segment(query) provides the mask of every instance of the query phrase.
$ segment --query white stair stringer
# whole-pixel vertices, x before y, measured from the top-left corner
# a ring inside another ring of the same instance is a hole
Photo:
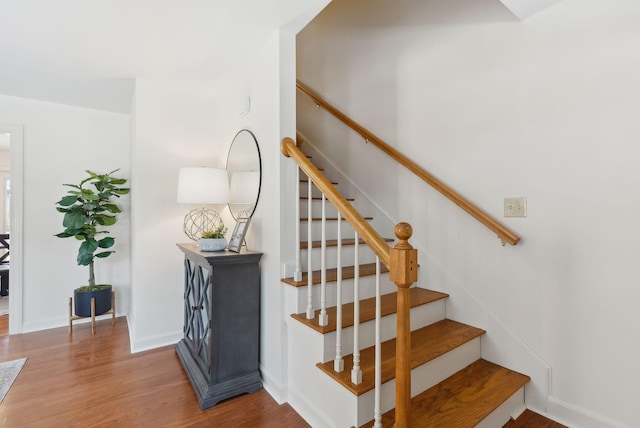
[[[312,427],[322,427],[341,428],[354,426],[357,420],[357,398],[315,366],[320,361],[323,355],[323,344],[322,335],[290,317],[287,321],[289,333],[288,360],[288,402]]]

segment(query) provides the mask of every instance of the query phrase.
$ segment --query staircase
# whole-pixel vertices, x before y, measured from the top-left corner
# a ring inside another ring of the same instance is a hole
[[[290,402],[313,427],[374,426],[375,398],[374,350],[375,340],[375,253],[367,250],[364,241],[354,239],[354,231],[347,222],[338,219],[333,208],[326,215],[326,280],[327,324],[321,326],[318,305],[323,295],[318,289],[323,276],[320,267],[321,240],[309,240],[301,227],[302,278],[284,277],[286,306],[292,311],[289,321],[289,384]],[[410,336],[411,402],[410,427],[501,427],[524,409],[524,386],[530,378],[482,359],[481,346],[485,331],[446,318],[446,294],[413,285],[409,290],[411,330]],[[380,408],[382,426],[391,427],[395,425],[396,387],[396,316],[397,286],[388,279],[388,269],[382,266],[380,278],[381,299],[380,312],[381,367]],[[311,196],[312,213],[300,214],[302,223],[312,222],[312,237],[320,237],[322,195],[304,193],[308,184],[305,176],[300,180],[302,205],[306,207]],[[354,351],[353,338],[356,333],[358,337],[359,362],[362,373],[362,383],[353,384],[351,370],[354,365]],[[354,281],[359,285],[359,330],[354,334]],[[308,275],[311,275],[314,317],[308,319]],[[347,258],[340,272],[336,265],[338,240]],[[339,300],[342,308],[341,323],[337,322],[338,316],[336,304]],[[308,272],[308,252],[311,252],[312,271]],[[364,219],[370,223],[376,220],[372,215]],[[358,243],[358,257],[351,253]],[[339,372],[334,369],[343,364],[344,370]],[[388,237],[384,241],[391,243],[395,240]]]

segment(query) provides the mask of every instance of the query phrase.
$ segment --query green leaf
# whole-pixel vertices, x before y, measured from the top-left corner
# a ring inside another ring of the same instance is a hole
[[[62,206],[65,207],[73,205],[74,203],[78,201],[78,197],[74,195],[64,196],[59,202],[58,200],[57,204]]]
[[[116,205],[114,204],[103,204],[102,207],[111,213],[119,213],[121,212],[120,208]]]
[[[129,193],[130,191],[130,189],[128,188],[121,188],[119,189],[114,189],[113,192],[119,195],[125,195]]]
[[[92,254],[97,250],[98,246],[98,241],[92,238],[85,240],[80,246],[80,253],[85,253]]]
[[[62,232],[55,235],[54,236],[61,238],[65,238],[73,236],[75,236],[76,235],[65,232]]]
[[[104,251],[106,252],[102,252],[95,254],[95,257],[101,258],[105,258],[109,256],[110,255],[116,251]]]
[[[115,242],[115,239],[112,237],[106,237],[98,241],[98,246],[101,248],[109,248],[113,246]]]
[[[70,229],[78,229],[82,227],[87,219],[84,213],[80,210],[70,210],[65,213],[63,221],[63,227]]]
[[[84,200],[96,201],[100,199],[101,198],[92,191],[93,190],[87,189],[83,189],[80,197]]]
[[[88,266],[93,260],[93,254],[79,253],[77,259],[78,266],[79,265],[84,266]]]
[[[102,214],[95,214],[95,219],[97,223],[103,226],[108,226],[112,225],[116,223],[116,217],[106,215]]]

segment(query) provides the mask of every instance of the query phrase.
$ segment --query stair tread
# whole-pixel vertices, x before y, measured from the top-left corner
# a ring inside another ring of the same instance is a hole
[[[411,420],[409,426],[474,427],[528,382],[530,378],[524,375],[489,362],[483,359],[479,359],[460,371],[412,399]],[[395,422],[395,409],[385,413],[382,417],[382,426],[393,426]],[[363,427],[372,427],[371,422]]]
[[[299,179],[300,183],[308,183],[308,179]],[[334,185],[334,186],[339,184],[339,183],[335,181],[331,181],[331,184]]]
[[[351,246],[355,244],[355,239],[351,238],[349,239],[342,239],[342,246]],[[326,240],[326,247],[336,247],[339,241],[335,239]],[[321,240],[313,240],[312,243],[312,248],[321,248]],[[308,241],[300,241],[300,249],[308,249]],[[395,240],[391,238],[382,238],[386,242],[392,242]],[[359,245],[366,245],[366,243],[363,239],[359,239]]]
[[[315,317],[312,319],[306,319],[306,313],[292,314],[293,318],[312,328],[322,334],[325,334],[336,330],[336,315],[337,307],[327,308],[329,323],[325,326],[318,325],[320,309],[315,311]],[[447,298],[448,294],[438,292],[417,287],[409,288],[410,294],[410,301],[411,307],[416,307],[442,299]],[[375,319],[375,297],[371,298],[360,300],[360,322],[363,323]],[[381,316],[386,316],[396,312],[397,292],[381,295]],[[342,327],[345,328],[353,326],[354,322],[353,309],[354,306],[352,302],[343,304]]]
[[[326,220],[329,221],[336,221],[339,219],[336,217],[327,217]],[[312,221],[320,221],[323,219],[320,217],[312,217]],[[306,222],[308,221],[308,217],[299,218],[301,222]],[[364,220],[373,220],[373,217],[363,217]],[[346,219],[345,218],[341,218],[342,221],[346,221]]]
[[[281,281],[290,285],[297,287],[307,286],[308,278],[308,273],[303,271],[301,281],[296,281],[291,277],[282,279]],[[360,277],[375,275],[375,269],[376,271],[375,263],[359,264],[359,271]],[[342,266],[342,280],[354,278],[354,266]],[[326,269],[326,282],[333,282],[337,281],[337,268]],[[312,284],[321,284],[321,270],[312,271]],[[382,273],[388,272],[388,268],[382,263],[380,267]]]
[[[315,201],[321,201],[322,199],[322,197],[321,196],[313,197],[312,195],[312,200]],[[351,202],[355,201],[355,198],[345,198],[346,201]],[[302,196],[301,195],[300,200],[308,200],[308,197],[306,196]],[[327,198],[327,202],[331,203],[329,202]]]
[[[411,369],[418,367],[476,338],[485,333],[484,330],[447,319],[445,319],[411,332]],[[363,382],[357,386],[350,381],[350,374],[353,363],[353,354],[344,357],[345,371],[338,373],[333,370],[333,361],[317,364],[318,367],[352,393],[358,396],[374,389],[374,346],[360,350],[360,362]],[[395,338],[382,343],[381,354],[382,362],[381,374],[382,384],[395,378],[396,362],[395,354],[396,350],[396,340]]]

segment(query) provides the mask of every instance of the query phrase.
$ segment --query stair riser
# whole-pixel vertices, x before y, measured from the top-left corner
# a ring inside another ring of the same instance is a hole
[[[355,266],[355,253],[353,244],[348,246],[342,246],[341,253],[342,266]],[[359,252],[358,256],[359,264],[366,264],[375,262],[376,257],[368,246],[364,245],[359,245]],[[338,267],[337,266],[337,256],[338,252],[337,247],[326,247],[325,264],[327,269]],[[311,251],[312,264],[311,270],[319,270],[321,265],[321,248],[313,248]],[[304,272],[308,271],[308,250],[305,249],[301,251],[301,260],[302,271]]]
[[[326,220],[325,233],[327,239],[337,239],[338,233],[338,227],[340,224],[340,228],[342,239],[353,239],[355,235],[353,227],[348,222],[343,220],[339,222],[336,220]],[[312,236],[312,241],[320,241],[322,234],[322,222],[318,220],[311,222]],[[308,241],[308,222],[304,221],[301,224],[301,241]]]
[[[465,367],[480,358],[480,338],[476,338],[423,365],[412,370],[411,377],[411,396],[414,397],[429,388],[437,384]],[[374,390],[372,390],[358,397],[358,417],[357,426],[362,425],[373,419],[374,411]],[[395,407],[395,379],[382,385],[381,394],[381,407],[383,413]],[[493,428],[497,427],[503,425],[494,425]]]
[[[322,213],[322,205],[321,201],[317,200],[312,200],[312,217],[321,217]],[[328,201],[327,201],[325,205],[325,215],[329,217],[337,217],[337,211],[335,207]],[[308,200],[300,200],[300,216],[303,218],[308,216]]]
[[[504,426],[510,419],[513,414],[519,414],[524,406],[525,394],[525,388],[523,387],[514,394],[495,410],[478,424],[477,424],[475,428],[491,428]]]
[[[290,334],[288,364],[289,394],[288,401],[297,412],[314,427],[347,427],[355,425],[357,408],[357,398],[316,367],[315,363],[319,361],[321,356],[321,341],[317,332],[309,332],[309,328],[290,318],[288,322]]]
[[[416,307],[411,309],[411,330],[415,330],[426,326],[441,320],[445,318],[445,300],[440,300]],[[373,320],[360,325],[359,336],[360,350],[375,345],[375,321]],[[391,339],[396,336],[396,314],[384,316],[381,320],[381,337],[383,342]],[[335,359],[336,339],[337,332],[332,332],[324,335],[324,354],[322,362],[326,362]],[[342,329],[342,355],[353,354],[353,338],[354,326]]]
[[[361,300],[375,296],[375,276],[368,276],[366,277],[361,277],[359,281],[359,295]],[[290,313],[301,313],[306,311],[307,305],[307,286],[299,287],[288,286],[294,289],[295,297],[297,302],[295,310]],[[342,304],[353,302],[354,284],[354,279],[342,280]],[[325,287],[326,291],[326,307],[336,306],[337,300],[337,286],[336,282],[328,282]],[[388,280],[388,273],[381,276],[380,287],[381,285],[381,294],[387,294],[397,291],[397,286]],[[316,283],[312,289],[313,305],[314,309],[320,309],[321,285]]]

